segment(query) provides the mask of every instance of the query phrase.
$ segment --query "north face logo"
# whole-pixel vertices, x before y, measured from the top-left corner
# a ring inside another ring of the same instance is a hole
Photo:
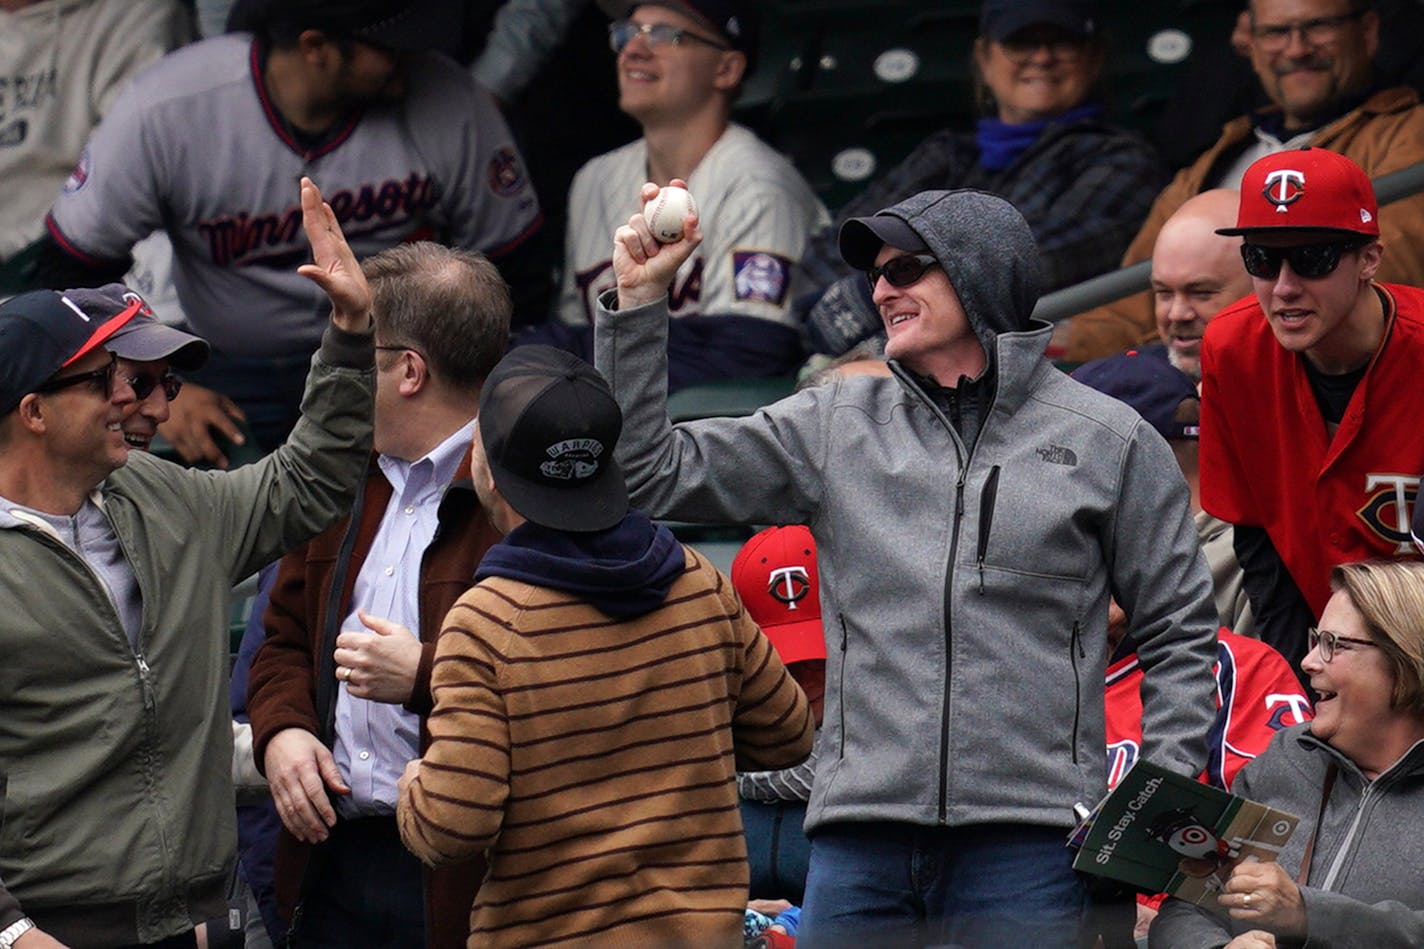
[[[1076,454],[1071,449],[1056,445],[1050,445],[1046,447],[1034,449],[1044,462],[1069,466],[1077,466]]]

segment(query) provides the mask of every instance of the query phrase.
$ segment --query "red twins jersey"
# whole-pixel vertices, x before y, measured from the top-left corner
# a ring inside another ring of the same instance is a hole
[[[1234,634],[1224,627],[1219,630],[1218,659],[1214,668],[1217,684],[1217,713],[1208,737],[1208,765],[1199,780],[1228,790],[1237,772],[1266,748],[1277,730],[1312,719],[1311,706],[1289,664],[1274,648],[1260,641]],[[1105,708],[1109,788],[1114,787],[1138,759],[1142,740],[1140,684],[1143,676],[1135,653],[1110,665],[1106,673]]]
[[[218,350],[252,357],[310,351],[317,346],[329,306],[318,287],[294,272],[310,255],[301,225],[298,178],[310,175],[333,207],[358,260],[401,242],[425,238],[484,252],[496,259],[537,227],[541,212],[511,134],[491,97],[453,62],[432,54],[410,57],[407,93],[401,101],[368,105],[318,145],[304,145],[286,128],[262,84],[259,47],[248,34],[230,34],[182,48],[139,75],[110,108],[50,212],[50,233],[64,249],[82,259],[99,262],[123,260],[137,241],[156,229],[166,229],[174,245],[174,281],[187,321]]]
[[[1318,617],[1329,597],[1329,570],[1335,564],[1374,557],[1416,556],[1410,540],[1411,513],[1424,461],[1424,427],[1419,424],[1417,407],[1424,356],[1424,290],[1377,283],[1392,323],[1373,361],[1357,387],[1333,438],[1329,436],[1299,356],[1282,349],[1254,296],[1229,307],[1209,323],[1202,346],[1202,416],[1200,430],[1200,478],[1202,507],[1227,522],[1264,528],[1309,606]]]

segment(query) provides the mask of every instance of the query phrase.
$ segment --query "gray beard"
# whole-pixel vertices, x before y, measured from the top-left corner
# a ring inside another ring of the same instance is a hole
[[[1184,363],[1179,354],[1168,348],[1168,355],[1169,363],[1197,383],[1201,383],[1200,364],[1200,356],[1189,363]]]

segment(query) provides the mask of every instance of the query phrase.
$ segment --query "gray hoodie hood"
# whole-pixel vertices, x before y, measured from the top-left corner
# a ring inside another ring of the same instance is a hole
[[[1026,330],[1044,283],[1038,248],[1024,218],[1006,199],[977,190],[924,191],[877,213],[871,218],[854,218],[847,221],[840,231],[839,244],[843,258],[857,269],[867,269],[884,243],[867,222],[887,216],[899,219],[920,237],[948,275],[978,339],[991,354],[997,334]]]

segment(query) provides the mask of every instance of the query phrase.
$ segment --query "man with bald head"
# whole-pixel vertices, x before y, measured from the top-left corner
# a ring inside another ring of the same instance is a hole
[[[1164,224],[1153,249],[1151,282],[1157,331],[1171,364],[1198,383],[1200,379],[1200,345],[1207,323],[1222,309],[1251,292],[1251,282],[1240,257],[1240,237],[1217,235],[1216,230],[1234,224],[1239,193],[1226,189],[1213,189],[1191,198]]]

